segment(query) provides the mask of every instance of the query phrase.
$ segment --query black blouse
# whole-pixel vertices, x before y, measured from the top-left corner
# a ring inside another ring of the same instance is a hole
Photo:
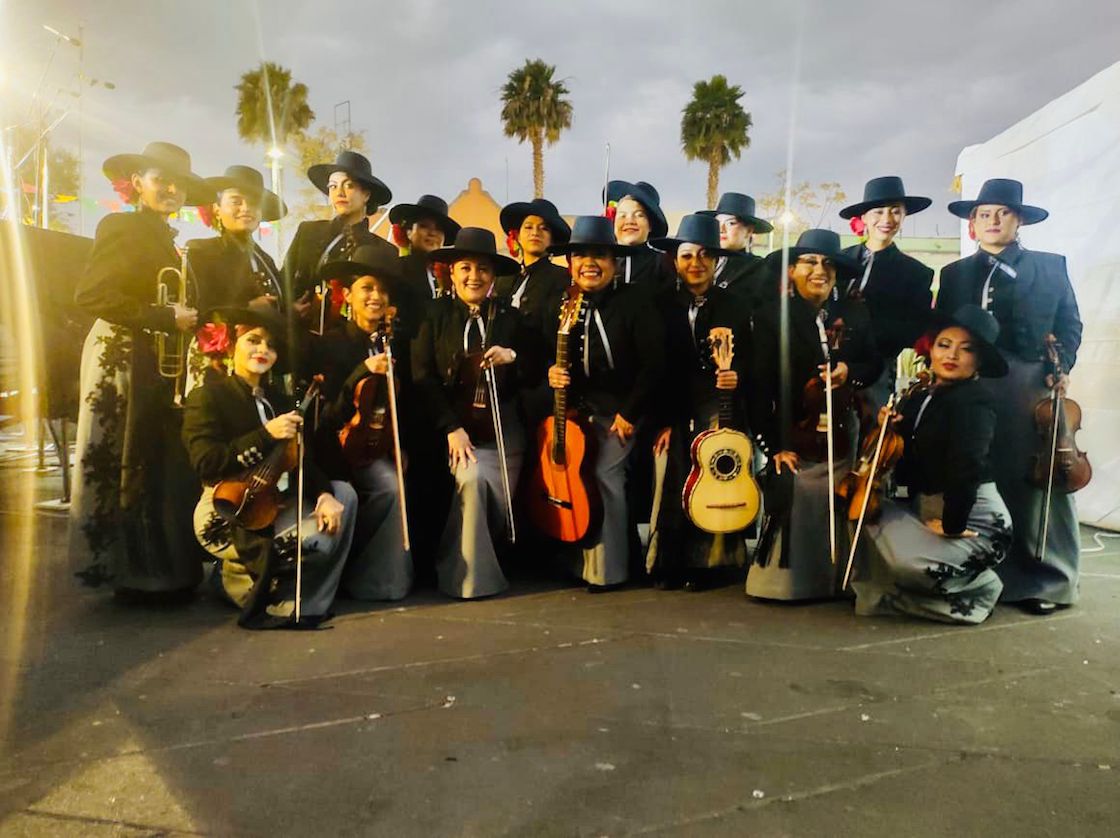
[[[933,494],[944,493],[943,529],[946,533],[957,534],[964,530],[976,496],[978,486],[993,479],[989,459],[989,451],[996,425],[996,409],[983,385],[974,379],[933,388],[928,399],[918,395],[904,404],[900,429],[904,439],[904,455],[896,470],[897,481],[915,493]]]

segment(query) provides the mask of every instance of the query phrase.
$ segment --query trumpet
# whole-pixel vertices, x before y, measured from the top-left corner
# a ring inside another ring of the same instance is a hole
[[[189,335],[177,329],[173,336],[159,331],[155,336],[155,347],[158,373],[161,377],[174,380],[174,401],[177,406],[182,404],[186,374]],[[181,262],[179,268],[168,266],[161,269],[157,275],[156,292],[156,306],[186,305],[188,296],[188,250],[185,246],[181,252]],[[174,295],[171,290],[173,286],[176,290]]]

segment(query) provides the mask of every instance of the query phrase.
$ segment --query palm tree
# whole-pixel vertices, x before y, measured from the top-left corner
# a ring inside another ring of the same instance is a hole
[[[236,109],[238,132],[241,138],[251,143],[259,142],[267,147],[277,146],[283,148],[291,136],[301,134],[310,124],[316,115],[307,103],[308,89],[304,83],[292,83],[291,70],[271,62],[262,62],[258,68],[244,73],[235,88],[239,95]]]
[[[739,102],[745,93],[738,85],[729,86],[725,75],[715,75],[708,81],[695,82],[692,100],[683,108],[681,124],[681,148],[689,161],[698,160],[708,162],[707,207],[714,208],[718,197],[720,169],[732,160],[740,157],[741,151],[750,145],[749,130],[752,125],[751,114],[743,110]]]
[[[517,137],[520,144],[527,140],[532,144],[534,189],[536,199],[544,196],[543,147],[546,141],[550,145],[558,141],[561,131],[571,127],[572,105],[565,97],[569,92],[562,81],[553,81],[555,68],[538,59],[527,60],[523,66],[511,72],[502,90],[502,118],[506,137]]]

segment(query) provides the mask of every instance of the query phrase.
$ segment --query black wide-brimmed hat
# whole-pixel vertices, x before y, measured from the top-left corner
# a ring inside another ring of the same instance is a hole
[[[564,244],[570,239],[571,229],[552,202],[542,198],[527,202],[515,202],[507,205],[500,210],[500,222],[503,230],[517,232],[528,216],[537,216],[543,219],[551,231],[553,244]]]
[[[377,245],[363,244],[355,248],[348,259],[328,261],[319,269],[319,278],[326,280],[335,279],[348,280],[347,285],[351,284],[356,277],[373,276],[384,285],[391,296],[393,296],[402,277],[400,258],[395,256],[385,248]]]
[[[227,168],[222,176],[206,178],[205,183],[218,194],[227,189],[235,188],[253,198],[261,206],[261,221],[271,222],[278,220],[287,214],[287,208],[278,195],[265,187],[262,173],[256,169],[248,166],[234,165]]]
[[[408,225],[425,218],[429,218],[437,222],[444,233],[445,241],[454,239],[461,228],[459,224],[450,218],[448,205],[446,201],[436,195],[423,195],[413,204],[402,203],[395,206],[390,210],[389,219],[390,223]]]
[[[577,216],[574,220],[571,236],[567,242],[551,246],[548,251],[554,255],[569,255],[574,252],[597,249],[610,251],[613,255],[621,257],[634,254],[639,248],[617,244],[611,219],[601,216]]]
[[[390,202],[392,198],[391,189],[373,175],[370,162],[366,157],[356,151],[344,150],[338,154],[334,163],[317,164],[310,167],[307,172],[308,179],[323,193],[327,195],[331,173],[343,172],[370,191],[370,197],[367,203],[367,213],[373,213],[377,208]]]
[[[643,206],[648,214],[651,227],[650,238],[658,238],[666,236],[668,232],[668,224],[665,216],[660,206],[660,197],[658,192],[651,184],[641,181],[634,183],[618,180],[608,181],[604,198],[607,203],[621,201],[625,196],[630,196]]]
[[[710,255],[717,256],[731,255],[735,252],[720,247],[720,226],[718,220],[710,215],[698,213],[682,217],[676,236],[655,239],[650,241],[650,247],[667,252],[675,252],[681,244],[688,243],[702,246]]]
[[[967,304],[960,307],[950,315],[940,311],[931,311],[931,337],[936,338],[936,335],[946,328],[954,326],[965,329],[972,336],[973,349],[979,358],[978,373],[985,377],[1002,377],[1008,374],[1008,366],[1007,362],[995,344],[1000,332],[999,323],[991,313],[974,304]]]
[[[836,266],[837,278],[849,278],[859,275],[863,269],[859,262],[845,255],[842,251],[839,235],[831,230],[819,229],[810,229],[801,233],[795,246],[788,248],[790,265],[794,263],[800,256],[814,254],[825,256]],[[769,254],[766,258],[773,268],[777,269],[781,265],[782,250],[778,249]]]
[[[948,212],[963,219],[968,219],[973,209],[982,205],[994,205],[1005,206],[1013,210],[1019,217],[1023,225],[1038,223],[1046,219],[1050,213],[1044,208],[1023,204],[1023,185],[1019,180],[996,178],[984,182],[976,199],[971,201],[959,200],[948,203]]]
[[[476,227],[464,227],[458,232],[453,245],[443,247],[429,253],[428,257],[430,261],[451,264],[464,257],[485,257],[492,260],[495,276],[517,275],[522,267],[512,258],[498,253],[494,234],[490,230]]]
[[[288,331],[286,323],[280,315],[271,309],[258,309],[243,307],[223,306],[211,310],[199,321],[226,325],[230,327],[243,326],[254,328],[262,327],[268,330],[273,339],[278,343],[280,353],[285,352],[288,346],[287,337]],[[231,346],[236,341],[236,337],[232,332],[229,336]]]
[[[872,209],[898,203],[903,205],[908,215],[917,213],[929,207],[932,203],[932,198],[907,195],[902,179],[897,176],[882,176],[870,180],[865,184],[863,200],[839,210],[840,218],[849,219],[860,216]]]
[[[701,215],[717,216],[722,214],[733,215],[745,224],[752,225],[755,233],[770,233],[773,229],[773,225],[757,216],[755,201],[751,196],[742,193],[730,192],[725,192],[720,197],[715,210],[705,210],[697,213]]]
[[[170,143],[157,141],[147,144],[141,153],[116,154],[103,162],[103,172],[111,182],[128,178],[134,173],[139,173],[154,168],[172,177],[174,181],[185,193],[185,205],[194,206],[207,205],[215,200],[215,192],[203,179],[192,171],[190,155],[183,148]]]

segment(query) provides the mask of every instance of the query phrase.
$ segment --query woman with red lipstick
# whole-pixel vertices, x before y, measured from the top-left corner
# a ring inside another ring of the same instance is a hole
[[[1035,452],[1034,406],[1050,394],[1051,385],[1066,388],[1066,375],[1054,382],[1054,371],[1044,359],[1047,335],[1055,335],[1063,368],[1067,373],[1075,364],[1082,335],[1082,324],[1064,256],[1025,249],[1019,242],[1020,227],[1044,221],[1048,211],[1023,203],[1023,184],[1009,179],[990,179],[983,184],[976,200],[950,202],[949,211],[967,221],[979,245],[976,253],[942,268],[937,309],[949,313],[970,302],[990,312],[1001,326],[997,346],[1010,367],[1007,377],[985,382],[997,405],[997,428],[991,455],[996,484],[1012,516],[1014,540],[1009,557],[997,569],[1004,583],[1002,600],[1020,605],[1028,613],[1046,615],[1075,603],[1078,595],[1080,540],[1074,495],[1053,493],[1046,542],[1040,545],[1040,523],[1047,493],[1026,480]]]
[[[999,378],[1007,374],[1007,364],[994,344],[1000,329],[994,318],[975,305],[962,306],[952,317],[940,316],[930,341],[931,388],[906,401],[895,421],[904,440],[904,454],[894,474],[899,485],[909,487],[908,500],[885,500],[880,522],[867,526],[862,563],[852,584],[857,595],[856,612],[861,615],[904,614],[946,622],[977,624],[987,619],[1004,587],[995,568],[1005,559],[1011,542],[1011,517],[994,483],[989,453],[996,430],[996,406],[980,378]]]
[[[500,214],[500,224],[514,244],[515,256],[521,263],[521,271],[507,283],[500,280],[496,286],[496,293],[505,296],[507,287],[511,305],[518,310],[533,328],[545,330],[546,335],[553,331],[560,297],[570,284],[570,275],[563,267],[552,262],[548,255],[549,247],[568,243],[571,233],[570,228],[553,204],[544,198],[526,202],[516,202],[503,207]]]
[[[770,461],[761,476],[766,512],[762,535],[747,577],[746,594],[763,599],[790,601],[828,598],[838,595],[847,538],[841,515],[837,514],[835,564],[830,543],[829,490],[850,470],[851,458],[834,453],[833,472],[830,482],[827,455],[797,453],[794,426],[819,427],[827,418],[805,403],[804,393],[811,380],[825,380],[826,357],[820,332],[823,328],[829,346],[830,376],[833,389],[863,390],[881,374],[882,366],[870,329],[870,318],[861,301],[836,295],[837,286],[859,275],[860,265],[841,253],[839,236],[830,230],[807,230],[788,251],[788,328],[783,328],[781,299],[759,308],[754,315],[748,387],[749,424],[761,451]],[[841,419],[847,425],[847,449],[855,450],[856,424],[854,410],[843,416],[837,406],[833,418],[834,452],[838,452]],[[789,372],[784,375],[781,361],[783,338],[788,337]],[[767,257],[772,270],[779,271],[783,258],[780,249]]]
[[[92,586],[110,583],[119,597],[131,601],[161,602],[187,600],[201,579],[204,555],[191,538],[190,506],[198,494],[198,484],[179,439],[181,411],[176,408],[172,380],[158,374],[155,335],[164,334],[170,341],[195,329],[198,313],[190,281],[187,298],[166,306],[157,302],[157,277],[163,268],[181,269],[181,260],[168,219],[185,205],[210,204],[215,193],[192,171],[188,152],[170,143],[153,142],[139,154],[117,154],[104,162],[104,173],[135,211],[109,214],[99,223],[90,258],[75,292],[75,304],[97,318],[85,340],[82,355],[75,479],[70,515],[71,551],[81,579]],[[178,282],[169,282],[170,291],[178,296]]]
[[[869,312],[876,343],[885,363],[883,375],[868,391],[878,407],[885,404],[893,387],[895,360],[902,350],[911,347],[924,330],[933,299],[932,290],[933,270],[899,250],[895,242],[905,219],[928,208],[932,202],[931,198],[907,195],[901,177],[885,176],[869,180],[865,186],[863,200],[839,211],[840,218],[860,220],[854,226],[862,231],[863,243],[845,249],[843,254],[860,262],[863,271],[840,290],[843,295],[863,298]]]
[[[301,432],[302,420],[291,399],[270,384],[270,375],[283,348],[284,323],[270,312],[220,308],[214,319],[226,329],[233,370],[227,377],[212,376],[187,398],[182,435],[192,463],[205,488],[193,514],[196,540],[222,563],[211,578],[222,595],[241,610],[239,624],[247,628],[279,628],[293,626],[296,503],[293,496],[298,482],[294,469],[280,485],[286,500],[274,524],[262,530],[249,530],[222,517],[213,509],[214,486],[262,462],[276,446],[285,444]],[[302,523],[303,550],[301,620],[316,624],[327,618],[343,573],[355,526],[357,495],[348,483],[329,480],[317,467],[309,447],[302,464],[306,515]]]
[[[369,231],[368,216],[392,199],[391,190],[373,174],[369,160],[357,152],[346,150],[338,155],[335,162],[313,165],[308,169],[307,176],[314,186],[327,196],[333,216],[331,220],[304,221],[300,224],[285,257],[284,270],[285,293],[299,317],[311,317],[310,293],[320,280],[319,271],[326,262],[347,258],[359,244],[368,244],[382,249],[388,254],[399,256],[397,247]],[[335,325],[333,313],[326,317],[328,327]],[[318,332],[319,322],[308,324]]]

